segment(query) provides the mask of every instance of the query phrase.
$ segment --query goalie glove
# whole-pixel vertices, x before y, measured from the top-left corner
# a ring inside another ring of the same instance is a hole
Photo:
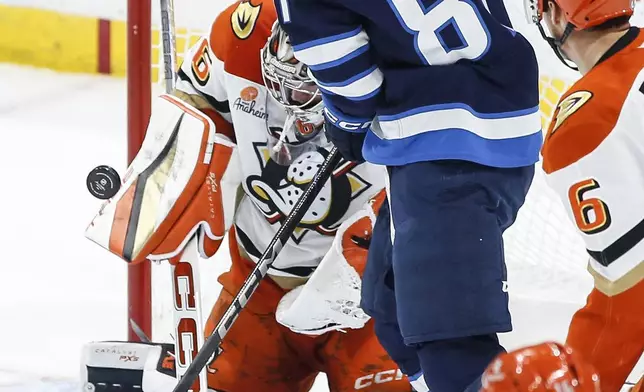
[[[145,138],[141,149],[129,167],[120,190],[114,197],[103,204],[98,214],[86,230],[86,237],[129,262],[137,263],[146,259],[155,260],[169,259],[179,254],[193,235],[198,235],[199,252],[203,258],[211,257],[217,250],[227,230],[232,224],[236,201],[236,195],[241,179],[241,173],[237,148],[227,137],[217,133],[215,123],[207,116],[188,104],[172,96],[163,95],[157,98]]]
[[[366,263],[367,253],[372,230],[376,218],[375,211],[378,211],[384,199],[384,191],[376,196],[362,209],[345,221],[339,228],[331,247],[306,284],[298,287],[284,295],[277,306],[276,317],[278,322],[297,333],[309,335],[319,335],[333,330],[356,329],[363,328],[369,318],[359,306],[360,301],[361,277]]]
[[[129,391],[152,392],[171,392],[176,384],[173,350],[173,345],[169,344],[118,342],[92,342],[83,347],[81,366],[81,379],[84,391]]]

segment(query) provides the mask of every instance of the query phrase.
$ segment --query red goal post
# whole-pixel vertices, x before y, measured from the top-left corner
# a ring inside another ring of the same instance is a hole
[[[141,146],[149,120],[151,109],[151,58],[152,36],[151,15],[152,9],[150,0],[128,0],[127,13],[127,87],[127,154],[128,164],[133,160]],[[128,318],[138,325],[147,336],[151,336],[152,328],[151,277],[150,261],[134,265],[129,265],[127,270],[128,288]],[[128,340],[133,341],[140,340],[128,321]]]

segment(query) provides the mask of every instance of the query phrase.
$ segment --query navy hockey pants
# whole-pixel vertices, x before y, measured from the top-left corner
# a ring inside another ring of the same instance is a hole
[[[381,343],[406,374],[411,375],[422,369],[429,387],[440,392],[462,391],[480,375],[489,361],[502,350],[495,333],[512,330],[509,310],[502,233],[513,223],[529,189],[534,173],[534,166],[515,168],[495,168],[457,159],[416,163],[388,168],[389,178],[388,204],[384,203],[375,226],[362,286],[362,307],[376,321],[376,332]]]

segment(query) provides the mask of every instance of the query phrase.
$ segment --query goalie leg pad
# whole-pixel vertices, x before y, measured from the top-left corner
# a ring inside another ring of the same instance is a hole
[[[334,391],[393,392],[407,392],[411,391],[410,382],[380,344],[374,332],[374,322],[368,322],[362,329],[350,329],[345,333],[334,331],[315,339],[324,342],[324,346],[318,351],[325,365],[324,370],[329,381],[329,390]]]
[[[221,344],[222,353],[208,367],[208,389],[227,391],[241,391],[302,392],[309,391],[318,372],[311,366],[315,361],[315,340],[305,336],[294,334],[279,325],[275,320],[273,313],[265,314],[254,313],[248,308],[244,308]],[[232,295],[224,289],[221,293],[206,324],[206,334],[210,334],[232,301]]]
[[[84,391],[106,392],[110,391],[129,392],[171,392],[176,384],[173,350],[173,345],[156,343],[108,342],[93,342],[86,344],[83,348],[81,366],[81,380],[83,384]]]

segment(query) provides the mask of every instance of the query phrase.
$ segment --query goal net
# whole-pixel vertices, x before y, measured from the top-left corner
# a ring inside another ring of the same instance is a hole
[[[582,301],[592,284],[590,276],[586,272],[587,256],[584,245],[566,216],[561,202],[545,183],[544,176],[538,168],[531,190],[515,224],[506,233],[504,238],[511,296],[527,297],[545,301]],[[521,0],[507,0],[506,4],[515,28],[527,37],[536,49],[540,67],[540,107],[544,130],[561,94],[578,78],[577,74],[561,65],[534,26],[527,25]],[[177,2],[175,10],[177,62],[181,63],[187,50],[202,35],[207,33],[214,18],[229,4],[231,0],[198,1],[199,0]],[[152,303],[153,335],[156,340],[169,341],[172,329],[171,286],[168,267],[164,265],[152,265]],[[201,287],[204,293],[203,310],[206,318],[221,288],[215,278],[230,266],[226,243],[214,258],[203,262]],[[152,1],[152,64],[153,94],[162,93],[162,88],[159,80],[162,73],[162,50],[159,29],[160,15],[158,1]],[[644,20],[641,7],[633,21],[640,26]]]

